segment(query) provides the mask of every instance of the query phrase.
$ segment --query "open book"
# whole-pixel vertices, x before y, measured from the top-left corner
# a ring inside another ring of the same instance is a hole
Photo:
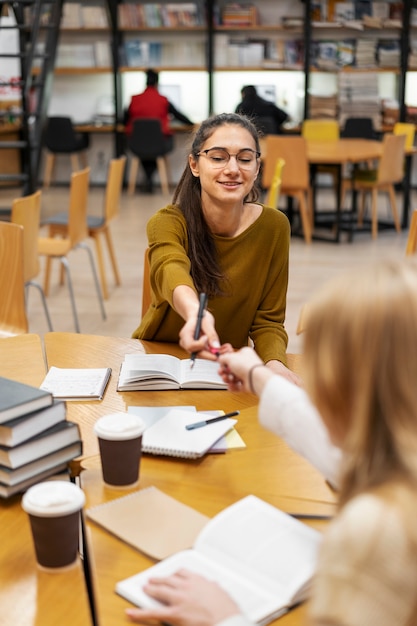
[[[126,354],[119,374],[118,391],[141,390],[195,389],[227,389],[227,386],[219,375],[217,362],[200,359],[196,359],[194,367],[190,367],[191,359],[180,359],[171,355],[159,354]]]
[[[138,574],[116,583],[116,592],[137,606],[146,608],[158,606],[158,602],[146,595],[142,589],[150,577],[168,576],[182,567],[217,581],[235,600],[243,613],[252,621],[261,624],[269,623],[306,598],[310,581],[314,572],[321,538],[320,533],[251,494],[223,510],[208,522],[199,534],[192,549],[179,552]]]

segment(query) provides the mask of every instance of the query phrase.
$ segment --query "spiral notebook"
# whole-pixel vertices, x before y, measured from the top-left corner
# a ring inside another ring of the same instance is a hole
[[[236,424],[237,420],[229,418],[197,429],[187,430],[186,425],[196,421],[196,413],[184,410],[172,409],[163,418],[159,420],[144,432],[142,442],[142,451],[147,453],[186,458],[198,458],[202,456],[222,437]]]

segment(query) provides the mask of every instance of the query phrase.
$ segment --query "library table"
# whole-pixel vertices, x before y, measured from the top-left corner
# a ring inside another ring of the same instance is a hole
[[[18,626],[55,626],[59,624],[71,624],[71,626],[87,626],[92,624],[87,590],[81,561],[67,571],[52,573],[44,571],[37,567],[28,516],[21,507],[21,496],[17,495],[7,500],[0,499],[0,526],[2,534],[0,545],[0,624]],[[40,386],[46,371],[41,341],[38,335],[28,334],[0,339],[0,375],[23,383]]]
[[[52,366],[65,368],[102,367],[112,367],[112,373],[103,401],[67,402],[67,414],[69,420],[77,422],[80,426],[83,442],[83,456],[86,457],[98,454],[98,442],[93,430],[94,422],[103,415],[126,410],[131,405],[155,406],[190,405],[196,406],[197,410],[210,409],[235,410],[257,405],[257,399],[255,395],[243,393],[233,393],[223,390],[181,390],[117,392],[118,373],[126,353],[166,353],[182,358],[190,357],[177,344],[142,341],[136,339],[60,332],[45,333],[44,342],[48,368]],[[298,360],[299,355],[288,355],[289,366],[299,372],[301,365]]]
[[[341,179],[343,166],[348,163],[355,165],[367,161],[378,160],[382,154],[382,141],[348,138],[342,138],[336,141],[307,141],[307,154],[310,165],[334,165],[338,166],[336,218],[334,223],[335,231],[334,239],[329,240],[339,242],[340,236],[342,209],[340,205]],[[402,228],[408,228],[410,196],[411,172],[412,157],[417,151],[415,147],[405,149],[405,172],[403,184]],[[354,199],[351,215],[356,211]],[[351,224],[350,233],[351,240],[353,232]]]
[[[107,488],[102,481],[99,457],[82,460],[83,470],[80,475],[80,483],[86,495],[87,501],[86,508],[126,495],[138,489],[153,486],[210,517],[247,494],[254,494],[285,511],[301,514],[332,515],[335,511],[336,497],[321,475],[302,458],[290,450],[282,440],[259,426],[256,406],[241,411],[236,428],[248,447],[223,454],[209,454],[201,459],[191,460],[143,455],[141,463],[139,486],[134,489],[126,490]],[[87,543],[93,568],[93,587],[99,626],[114,626],[127,623],[123,610],[131,605],[114,592],[116,582],[149,567],[153,561],[86,518]],[[292,626],[303,623],[305,606],[297,608],[275,622],[277,626]],[[325,528],[327,521],[305,520],[320,530]]]

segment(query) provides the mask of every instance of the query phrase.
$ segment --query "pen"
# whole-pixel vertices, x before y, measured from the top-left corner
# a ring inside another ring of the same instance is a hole
[[[205,426],[225,419],[239,415],[240,411],[235,411],[216,417],[206,420],[201,421],[186,425],[186,430],[191,430]]]
[[[199,307],[196,326],[194,334],[194,340],[198,340],[200,336],[202,320],[206,309],[207,303],[207,294],[201,292],[199,299]],[[197,353],[193,352],[190,359],[190,367],[193,368]]]
[[[320,514],[295,513],[287,513],[292,517],[297,519],[316,520],[330,520],[334,517],[332,515]]]

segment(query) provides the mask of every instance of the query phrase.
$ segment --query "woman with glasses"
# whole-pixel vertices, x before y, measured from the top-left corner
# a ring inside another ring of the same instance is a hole
[[[185,350],[202,358],[215,359],[222,353],[245,346],[250,339],[262,360],[272,370],[298,383],[298,379],[286,366],[287,334],[284,327],[288,273],[290,230],[288,220],[281,212],[263,205],[259,201],[258,175],[260,166],[260,150],[257,130],[248,118],[235,113],[215,115],[204,121],[196,132],[187,164],[170,205],[157,212],[149,221],[147,227],[152,295],[152,303],[133,336],[140,339],[173,342],[178,341]],[[202,292],[208,296],[208,306],[198,326],[199,296]]]

